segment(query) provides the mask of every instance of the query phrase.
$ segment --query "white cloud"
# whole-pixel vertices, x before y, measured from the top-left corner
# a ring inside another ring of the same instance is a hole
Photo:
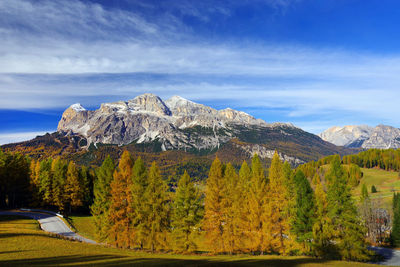
[[[118,9],[106,9],[102,6],[81,1],[34,1],[17,0],[13,1],[0,1],[0,33],[3,38],[0,49],[0,109],[64,108],[75,102],[82,102],[95,107],[102,102],[129,97],[145,92],[152,92],[164,97],[177,94],[199,102],[204,102],[211,98],[229,106],[235,102],[237,107],[282,108],[282,115],[306,127],[312,128],[305,119],[310,116],[320,116],[331,124],[345,116],[350,121],[349,114],[356,114],[366,120],[374,119],[398,125],[398,107],[400,76],[400,55],[379,55],[329,48],[308,48],[295,45],[217,42],[199,39],[180,18],[179,14],[196,17],[205,22],[214,14],[230,17],[232,8],[240,6],[239,1],[228,1],[212,7],[206,1],[195,8],[186,1],[165,1],[166,14],[148,17],[139,12],[125,11]],[[294,1],[255,0],[278,9],[290,8]],[[148,74],[148,78],[130,79],[117,76],[122,73],[141,73]],[[137,6],[150,12],[155,6],[142,1],[136,1]],[[153,80],[153,75],[165,77]],[[88,76],[87,81],[83,81],[82,76]],[[321,125],[321,118],[314,123]],[[175,79],[166,78],[180,76]]]
[[[53,131],[40,131],[38,132],[26,132],[6,133],[0,133],[0,145],[12,143],[20,142],[33,139],[34,138],[39,135],[43,135],[47,133],[48,132],[55,132]]]

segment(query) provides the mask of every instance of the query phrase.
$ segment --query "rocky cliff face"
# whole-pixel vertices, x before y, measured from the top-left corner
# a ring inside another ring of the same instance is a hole
[[[68,135],[78,134],[84,136],[89,143],[100,143],[124,145],[131,143],[143,143],[156,141],[162,143],[162,150],[177,149],[214,149],[234,137],[235,126],[239,125],[249,127],[274,127],[274,124],[268,124],[262,120],[258,120],[246,113],[230,109],[218,110],[190,101],[178,96],[174,96],[165,102],[157,96],[152,94],[144,94],[127,101],[122,101],[102,104],[100,108],[92,111],[84,109],[80,104],[75,104],[69,107],[63,114],[58,126],[57,130]]]
[[[323,140],[327,141],[339,146],[352,147],[358,147],[367,149],[374,148],[384,149],[393,148],[400,148],[400,129],[389,126],[381,125],[374,127],[363,125],[360,126],[355,126],[333,127],[325,131],[319,135]]]

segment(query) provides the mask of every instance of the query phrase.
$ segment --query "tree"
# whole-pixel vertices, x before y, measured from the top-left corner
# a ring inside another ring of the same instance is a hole
[[[264,230],[264,224],[265,220],[264,213],[264,205],[266,200],[267,190],[267,183],[264,170],[262,166],[261,162],[257,154],[255,154],[252,159],[251,174],[251,178],[248,197],[249,207],[249,215],[248,217],[249,223],[247,231],[249,234],[249,250],[253,252],[259,252],[262,254],[265,247],[264,245],[266,241],[266,233]]]
[[[267,240],[265,240],[266,249],[282,254],[286,253],[286,244],[289,240],[285,237],[289,236],[289,224],[287,214],[288,209],[287,190],[285,186],[285,180],[283,170],[283,165],[277,152],[275,152],[271,164],[269,171],[269,182],[267,190],[268,192],[265,208],[265,219],[264,230],[267,234]]]
[[[131,241],[133,237],[134,233],[130,223],[128,211],[128,198],[130,194],[131,177],[133,164],[131,156],[128,151],[124,151],[122,155],[118,166],[113,175],[113,179],[110,186],[111,190],[111,202],[108,219],[111,226],[109,230],[109,235],[111,243],[118,247],[127,248],[131,247]]]
[[[251,245],[249,241],[250,237],[251,221],[249,220],[250,210],[249,200],[250,184],[252,177],[252,173],[246,161],[243,162],[239,171],[239,180],[237,186],[237,196],[235,202],[237,206],[235,209],[235,219],[238,233],[236,234],[237,238],[236,242],[241,252],[242,251],[249,251]]]
[[[66,205],[69,206],[69,212],[71,213],[73,207],[75,208],[83,205],[83,189],[82,185],[79,180],[79,172],[74,162],[70,161],[67,168],[66,179],[66,181],[64,190],[65,198]]]
[[[36,207],[40,206],[42,198],[41,199],[40,192],[40,182],[39,178],[40,172],[40,161],[38,160],[31,160],[30,167],[30,190],[32,198],[31,201],[31,205],[35,207]]]
[[[145,195],[146,189],[148,185],[148,180],[147,171],[143,161],[140,157],[135,161],[132,172],[132,177],[131,194],[129,200],[129,213],[131,218],[132,224],[135,229],[135,242],[139,244],[139,245],[142,250],[148,234],[148,230],[146,228],[147,218],[145,200]]]
[[[224,189],[223,168],[220,160],[216,157],[211,166],[207,180],[205,192],[205,214],[203,222],[203,227],[206,233],[206,241],[210,250],[214,253],[219,253],[224,251],[223,228],[224,219],[223,216],[223,193]]]
[[[172,221],[173,237],[175,245],[178,251],[194,251],[197,247],[194,241],[194,236],[198,233],[203,213],[203,209],[200,194],[198,190],[195,186],[186,170],[178,182],[178,186],[175,195],[173,204]]]
[[[165,182],[162,178],[159,170],[155,162],[153,162],[150,168],[148,175],[148,184],[144,196],[145,206],[145,210],[147,217],[147,231],[148,233],[146,241],[152,252],[158,250],[166,245],[166,231],[169,227],[168,222],[169,224],[169,200],[167,194],[167,186]]]
[[[112,158],[108,155],[105,159],[100,167],[96,171],[96,179],[94,183],[93,193],[94,195],[94,201],[90,208],[92,214],[94,218],[94,224],[96,228],[96,237],[101,241],[107,240],[108,233],[110,226],[108,215],[111,202],[111,192],[110,186],[115,168]]]
[[[391,236],[391,240],[393,245],[397,247],[400,246],[400,193],[394,193],[393,198],[392,206],[393,210],[393,222]]]
[[[335,248],[340,258],[344,260],[369,260],[369,255],[365,241],[365,231],[358,216],[356,207],[353,201],[349,186],[348,186],[344,172],[341,165],[339,157],[335,157],[330,164],[330,169],[327,176],[329,180],[327,193],[328,209],[327,215],[330,220],[329,230],[331,231],[332,235],[331,241]]]
[[[231,254],[236,250],[240,248],[239,244],[242,242],[242,232],[240,228],[240,211],[242,203],[240,186],[239,183],[239,178],[232,164],[228,163],[226,166],[223,177],[225,186],[224,186],[222,202],[223,210],[223,218],[224,223],[223,228],[223,239],[225,242],[224,246],[227,251]]]
[[[42,195],[42,206],[48,206],[52,204],[53,200],[53,181],[51,169],[52,163],[52,159],[50,158],[40,162],[39,181],[40,186],[39,187],[39,193],[41,197]]]
[[[377,193],[377,190],[374,184],[373,186],[372,184],[371,189],[371,193]]]
[[[66,201],[64,191],[64,187],[66,180],[67,165],[65,161],[64,161],[60,159],[62,158],[58,157],[52,161],[51,169],[52,175],[52,204],[57,207],[58,207],[59,210],[63,211],[65,208]]]
[[[311,248],[312,234],[312,229],[315,219],[315,203],[314,192],[311,187],[309,182],[302,171],[300,170],[295,173],[294,181],[296,190],[295,199],[296,207],[293,219],[291,223],[292,232],[295,234],[297,242],[302,243],[304,252],[309,252]]]

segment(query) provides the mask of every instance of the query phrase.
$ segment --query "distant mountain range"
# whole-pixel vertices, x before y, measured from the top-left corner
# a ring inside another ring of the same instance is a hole
[[[281,158],[295,165],[333,154],[345,154],[354,153],[354,150],[336,146],[323,140],[319,137],[287,123],[268,123],[260,119],[256,119],[249,114],[228,108],[219,110],[176,96],[165,101],[153,94],[144,94],[127,101],[101,104],[100,108],[96,110],[87,110],[79,104],[74,104],[65,110],[59,123],[56,133],[40,137],[24,142],[2,146],[4,150],[23,151],[34,157],[42,157],[50,153],[54,155],[65,155],[76,154],[77,161],[97,164],[100,156],[99,151],[117,154],[126,149],[143,153],[161,153],[165,151],[177,151],[181,153],[208,157],[209,160],[217,155],[223,159],[239,161],[250,158],[255,152],[263,158],[271,158],[275,150],[279,151]]]
[[[379,125],[375,127],[371,127],[366,125],[361,125],[359,126],[354,126],[332,127],[323,132],[319,135],[322,139],[338,146],[344,146],[350,148],[361,148],[365,149],[376,148],[382,149],[395,148],[395,149],[400,148],[400,129],[390,126],[383,125]]]

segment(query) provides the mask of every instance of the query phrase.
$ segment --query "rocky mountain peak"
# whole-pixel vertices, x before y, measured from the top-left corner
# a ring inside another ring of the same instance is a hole
[[[367,149],[372,148],[380,148],[384,149],[391,148],[400,148],[400,129],[394,127],[383,125],[379,125],[375,127],[371,127],[367,125],[349,125],[347,126],[339,127],[335,126],[330,128],[319,135],[323,140],[330,142],[336,145],[350,147],[359,147]]]

